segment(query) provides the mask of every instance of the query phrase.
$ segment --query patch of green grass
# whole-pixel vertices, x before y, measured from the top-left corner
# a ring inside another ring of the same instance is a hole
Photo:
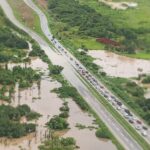
[[[83,44],[87,49],[96,50],[104,49],[104,45],[100,43],[96,42],[96,38],[94,38],[86,36],[83,37],[76,34],[77,28],[75,27],[70,28],[72,27],[67,27],[67,24],[59,21],[53,18],[53,16],[52,16],[47,12],[49,11],[44,9],[35,1],[34,1],[39,7],[44,12],[48,19],[49,25],[50,28],[52,33],[57,36],[61,41],[62,39],[62,42],[65,42],[69,44],[69,45],[73,45],[75,48],[76,49],[82,48],[81,47]],[[64,27],[68,29],[65,32],[63,29]]]
[[[78,38],[73,38],[68,41],[71,43],[73,43],[76,48],[82,48],[80,47],[84,46],[88,49],[93,50],[97,50],[104,49],[104,45],[103,45],[100,43],[96,42],[96,39],[92,38],[88,37],[90,38],[84,38],[76,37]]]
[[[150,53],[146,53],[138,52],[140,53],[132,54],[126,54],[126,56],[134,58],[142,59],[146,59],[149,60],[150,58]]]
[[[40,18],[39,17],[36,13],[36,12],[33,11],[30,7],[25,4],[23,0],[22,1],[14,0],[7,0],[10,5],[12,9],[14,14],[18,21],[24,25],[30,28],[42,37],[42,38],[48,42],[49,42],[49,41],[42,31],[40,22]],[[30,14],[29,15],[33,16],[34,20],[35,21],[31,20],[24,20],[24,18],[22,18],[22,15],[20,11],[19,10],[19,6],[23,6],[24,4],[26,8],[27,7],[30,11]],[[33,24],[30,24],[30,21],[33,21]]]
[[[150,17],[149,19],[150,13],[149,9],[150,5],[149,0],[123,0],[125,1],[136,2],[138,3],[138,7],[134,9],[128,9],[124,11],[120,10],[113,10],[109,7],[106,6],[101,3],[100,3],[96,0],[79,0],[81,4],[85,4],[91,7],[96,10],[96,11],[101,13],[105,15],[107,15],[113,19],[119,26],[123,26],[127,27],[138,28],[142,26],[144,28],[149,28],[150,24]],[[124,1],[122,0],[112,0],[115,1]]]
[[[85,4],[96,10],[98,12],[104,15],[109,16],[114,23],[119,27],[129,28],[136,29],[142,28],[143,29],[148,29],[149,31],[150,21],[150,10],[149,12],[150,5],[149,0],[123,0],[126,1],[134,2],[138,3],[138,7],[134,9],[129,9],[122,11],[124,10],[114,10],[107,6],[101,3],[96,0],[79,0],[81,4]],[[142,34],[141,37],[145,38],[150,40],[150,35],[146,33],[144,34]],[[124,1],[122,0],[112,0],[115,1]]]

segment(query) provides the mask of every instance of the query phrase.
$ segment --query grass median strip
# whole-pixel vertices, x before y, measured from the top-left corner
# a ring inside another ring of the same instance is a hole
[[[80,77],[83,82],[86,86],[99,101],[112,115],[124,128],[141,146],[144,150],[148,150],[150,149],[150,145],[139,135],[127,121],[112,107],[98,92],[86,81],[85,80],[84,78]]]

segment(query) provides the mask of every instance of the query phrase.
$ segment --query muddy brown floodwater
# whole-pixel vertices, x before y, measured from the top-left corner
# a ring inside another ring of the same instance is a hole
[[[124,56],[118,55],[114,53],[101,50],[91,50],[90,52],[89,50],[89,55],[96,59],[93,62],[102,67],[103,71],[105,71],[108,75],[116,77],[123,77],[127,78],[134,77],[138,77],[139,74],[144,74],[142,73],[150,74],[150,61],[146,60],[131,58]]]
[[[88,127],[89,126],[93,127],[97,127],[97,125],[93,124],[94,117],[90,116],[89,115],[89,114],[84,112],[76,105],[74,101],[70,100],[69,99],[70,116],[68,120],[69,123],[71,128],[64,136],[65,137],[71,136],[75,138],[78,146],[80,147],[80,150],[101,150],[99,149],[106,150],[116,150],[116,148],[114,144],[112,144],[112,142],[108,140],[101,140],[96,137],[95,134],[96,129],[93,129],[91,130],[87,128],[82,129],[78,129],[76,126],[76,124],[86,125],[84,126]]]
[[[27,89],[21,90],[17,87],[19,86],[17,84],[15,88],[15,93],[13,97],[12,96],[12,101],[11,105],[14,106],[25,104],[29,105],[32,110],[37,112],[41,114],[42,116],[37,120],[32,122],[34,122],[38,124],[36,131],[36,135],[35,133],[33,133],[27,136],[17,139],[13,139],[1,138],[0,141],[0,150],[38,150],[38,146],[42,143],[41,142],[45,140],[45,137],[48,132],[47,127],[46,129],[45,124],[53,115],[57,115],[60,113],[59,109],[62,105],[63,101],[54,93],[51,93],[50,90],[61,86],[57,81],[53,81],[48,75],[48,65],[40,60],[39,58],[34,58],[36,59],[32,59],[31,63],[26,65],[26,66],[31,67],[34,69],[42,71],[44,73],[40,82],[38,83],[34,83],[32,87]],[[77,144],[80,148],[82,150],[98,150],[101,148],[104,150],[116,150],[115,145],[110,142],[112,141],[99,140],[95,135],[95,129],[91,130],[87,129],[80,130],[76,127],[75,126],[77,122],[86,126],[93,126],[92,123],[94,119],[94,118],[89,116],[88,113],[84,113],[73,101],[69,99],[70,115],[68,120],[71,129],[66,132],[63,136],[66,137],[70,136],[75,138],[77,142]],[[18,64],[8,64],[8,68],[12,68],[13,66],[18,65]],[[25,64],[20,64],[24,68]],[[22,118],[22,121],[25,121],[25,118]]]
[[[21,150],[19,149],[28,150],[37,150],[38,148],[38,144],[39,146],[42,140],[43,142],[46,133],[48,133],[46,128],[45,127],[45,123],[54,115],[60,114],[59,113],[59,109],[62,105],[62,101],[55,93],[51,93],[50,90],[61,86],[58,82],[50,80],[52,79],[48,77],[48,75],[47,64],[42,62],[40,59],[33,59],[31,63],[26,66],[30,66],[34,69],[38,69],[45,73],[44,74],[41,81],[37,84],[38,83],[33,84],[33,86],[24,90],[20,90],[18,89],[18,85],[16,85],[15,92],[14,97],[13,95],[11,106],[16,106],[20,104],[25,104],[29,105],[32,110],[37,112],[41,114],[42,116],[37,121],[33,121],[38,124],[36,131],[37,131],[36,134],[31,134],[22,138],[11,140],[5,138],[1,138],[0,150]],[[14,64],[8,64],[9,68],[11,68],[16,65]],[[21,64],[22,67],[25,64]]]

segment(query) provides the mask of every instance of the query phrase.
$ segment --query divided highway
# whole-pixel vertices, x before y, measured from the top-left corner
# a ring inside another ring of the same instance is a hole
[[[30,0],[24,0],[39,16],[40,17],[41,25],[42,30],[45,35],[55,46],[59,53],[58,53],[51,49],[49,45],[39,36],[31,30],[20,23],[17,20],[14,16],[12,10],[8,4],[6,0],[1,0],[0,3],[7,17],[18,27],[23,30],[27,33],[40,44],[41,47],[45,52],[48,56],[52,63],[56,65],[60,65],[64,67],[63,74],[66,79],[75,87],[84,98],[90,106],[94,109],[97,114],[103,121],[108,127],[111,131],[127,150],[143,150],[140,146],[127,132],[116,120],[99,102],[89,90],[83,83],[79,77],[79,69],[77,72],[77,67],[80,66],[85,69],[83,65],[75,58],[68,52],[65,49],[58,41],[57,39],[53,39],[53,37],[50,31],[49,31],[47,18],[45,16],[37,6]]]

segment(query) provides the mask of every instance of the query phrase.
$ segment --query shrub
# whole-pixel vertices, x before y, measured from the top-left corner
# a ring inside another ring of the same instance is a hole
[[[52,129],[56,130],[60,130],[67,129],[68,128],[68,124],[66,120],[58,116],[53,116],[55,117],[51,118],[49,122],[47,122],[47,126]]]
[[[96,132],[96,136],[100,138],[110,138],[110,135],[108,130],[103,127],[104,128],[99,128]]]

